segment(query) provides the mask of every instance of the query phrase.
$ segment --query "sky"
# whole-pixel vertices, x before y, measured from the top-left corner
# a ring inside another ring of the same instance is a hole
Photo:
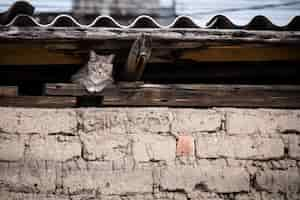
[[[194,18],[197,23],[202,26],[214,15],[221,14],[225,15],[237,24],[247,24],[255,15],[264,15],[271,19],[271,21],[278,25],[284,25],[288,23],[293,16],[300,15],[300,0],[176,0],[176,10],[178,15],[188,15]],[[72,0],[29,0],[36,8],[37,12],[51,11],[62,12],[67,12],[71,10],[72,6]],[[15,0],[0,0],[0,11],[7,9],[7,6],[11,4]],[[161,0],[160,6],[167,7],[172,5],[173,0]]]

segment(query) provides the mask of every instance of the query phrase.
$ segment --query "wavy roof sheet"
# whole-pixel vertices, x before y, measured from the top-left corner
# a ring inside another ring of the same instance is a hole
[[[135,19],[132,23],[126,26],[120,24],[116,20],[109,16],[100,16],[95,19],[92,23],[88,25],[84,25],[79,22],[70,15],[58,15],[51,23],[47,24],[40,24],[33,16],[33,6],[26,2],[16,2],[10,9],[4,13],[0,14],[0,24],[4,26],[36,27],[68,27],[91,28],[120,28],[124,29],[137,28],[165,29],[180,28],[197,28],[220,29],[234,29],[257,30],[264,30],[287,31],[300,31],[300,16],[296,16],[288,23],[284,26],[278,26],[272,23],[267,17],[263,16],[255,16],[248,24],[242,25],[237,25],[233,23],[230,19],[225,16],[221,15],[214,16],[211,20],[208,21],[205,27],[200,27],[191,17],[187,16],[180,16],[175,19],[171,24],[164,26],[160,24],[150,16],[140,16]]]

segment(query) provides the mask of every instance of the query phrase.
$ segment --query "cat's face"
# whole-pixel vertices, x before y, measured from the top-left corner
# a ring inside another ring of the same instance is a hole
[[[90,51],[90,55],[89,64],[91,70],[95,72],[100,74],[104,73],[108,75],[111,75],[113,70],[113,64],[114,55],[104,55],[106,56],[101,55],[97,55],[94,51]]]

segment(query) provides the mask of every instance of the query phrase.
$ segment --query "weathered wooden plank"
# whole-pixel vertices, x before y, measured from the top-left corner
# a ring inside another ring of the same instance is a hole
[[[25,85],[22,83],[32,83],[59,82],[66,82],[70,81],[71,75],[75,73],[79,70],[82,65],[2,65],[0,68],[0,76],[1,74],[0,83],[2,85]]]
[[[221,61],[258,61],[281,60],[300,60],[298,55],[300,42],[300,31],[288,32],[290,31],[258,31],[236,30],[187,29],[117,29],[113,28],[109,29],[103,29],[91,28],[87,29],[73,28],[47,28],[29,27],[25,28],[19,27],[0,27],[0,65],[16,65],[71,64],[81,64],[86,60],[86,56],[90,49],[98,51],[111,53],[126,59],[132,44],[142,33],[148,36],[152,42],[151,46],[153,50],[149,63],[167,63],[174,62],[174,60],[186,59],[196,61],[206,61],[210,62]]]
[[[182,60],[190,60],[198,62],[217,62],[262,61],[273,61],[300,60],[300,46],[290,45],[281,45],[281,46],[254,44],[256,45],[223,45],[213,44],[216,46],[208,46],[199,48],[171,49],[157,48],[152,50],[151,56],[148,60],[149,63],[171,63]],[[87,61],[88,49],[80,49],[80,46],[74,45],[74,50],[66,49],[50,49],[46,46],[35,44],[0,44],[0,65],[61,65],[65,64],[76,65],[81,65]],[[126,70],[129,77],[130,74],[131,79],[136,79],[137,73],[139,78],[144,70],[138,69],[133,67]],[[130,50],[104,50],[103,51],[117,55],[119,59],[120,57],[126,58]],[[125,66],[125,60],[120,60]]]
[[[18,87],[16,86],[0,86],[0,96],[8,96],[12,97],[13,96],[17,96],[18,94]]]
[[[300,108],[300,86],[296,85],[282,85],[278,86],[266,85],[214,85],[192,84],[176,84],[170,85],[148,84],[126,84],[122,83],[117,85],[112,85],[106,88],[100,93],[87,93],[84,88],[73,84],[46,84],[45,92],[47,95],[70,96],[103,96],[103,101],[101,106],[164,106],[187,107],[248,107],[289,108]]]
[[[0,27],[0,41],[3,42],[24,40],[35,41],[64,41],[68,42],[77,41],[110,41],[110,43],[118,44],[121,41],[132,41],[134,40],[143,33],[149,35],[153,41],[160,41],[168,43],[172,42],[174,43],[186,41],[193,42],[202,42],[206,43],[219,42],[224,43],[233,42],[237,44],[241,42],[251,43],[255,42],[262,43],[285,44],[289,43],[290,44],[300,43],[300,31],[260,31],[238,30],[199,29],[138,29],[140,28],[132,29],[108,28],[89,28],[89,29],[74,27],[76,28],[68,27],[67,29],[63,28],[27,27]]]
[[[300,60],[300,47],[289,47],[283,46],[279,47],[257,46],[241,46],[235,45],[233,46],[229,46],[211,47],[187,50],[182,52],[181,56],[178,58],[181,59],[192,60],[198,62],[212,62],[210,61],[219,62],[225,62],[254,61],[267,61]]]
[[[126,89],[138,88],[139,86],[143,85],[143,82],[123,82],[116,85],[110,85],[105,88],[102,92],[92,93],[88,92],[83,86],[77,84],[67,83],[49,83],[45,84],[45,86],[44,91],[45,95],[62,96],[101,96],[115,93],[115,91]]]
[[[55,51],[44,47],[40,45],[36,45],[30,44],[29,45],[23,44],[12,44],[8,45],[0,44],[0,65],[33,65],[66,64],[82,64],[86,58],[85,55],[82,55],[70,52],[64,51],[58,51],[60,50]]]
[[[19,107],[37,107],[54,108],[58,108],[75,107],[76,105],[76,98],[74,97],[60,97],[40,96],[26,96],[6,97],[0,96],[0,106]]]

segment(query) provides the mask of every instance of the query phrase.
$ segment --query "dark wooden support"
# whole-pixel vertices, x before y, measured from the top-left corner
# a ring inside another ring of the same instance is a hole
[[[19,107],[31,107],[52,108],[61,108],[76,107],[76,98],[74,97],[60,97],[40,96],[26,96],[6,97],[0,96],[0,106]]]
[[[87,54],[80,54],[75,52],[64,50],[66,51],[49,49],[42,45],[38,44],[31,44],[23,43],[21,44],[0,44],[0,65],[57,65],[68,64],[79,65],[85,62],[87,58]]]
[[[151,37],[144,34],[142,34],[142,35],[138,37],[132,45],[128,56],[127,63],[125,67],[123,75],[126,80],[129,80],[138,81],[141,77],[144,71],[146,64],[149,60],[151,55]]]
[[[116,85],[108,85],[104,90],[100,92],[92,93],[88,92],[83,86],[77,84],[65,83],[49,83],[45,84],[44,93],[45,95],[56,96],[76,96],[74,97],[81,96],[98,96],[111,95],[115,93],[117,91],[124,89],[130,89],[137,88],[145,84],[142,83],[144,82],[123,82]]]
[[[210,44],[213,46],[200,47],[178,48],[167,48],[162,45],[161,48],[150,48],[149,43],[147,39],[143,40],[138,39],[132,46],[128,58],[127,56],[128,50],[112,49],[98,49],[97,52],[105,52],[110,54],[114,54],[122,58],[120,61],[125,67],[123,77],[127,80],[139,80],[144,70],[146,63],[152,64],[155,63],[174,63],[182,61],[205,62],[240,62],[257,61],[261,62],[266,61],[300,61],[300,45],[283,45],[259,44],[246,44],[234,45]],[[65,49],[58,49],[40,44],[33,44],[24,43],[20,44],[0,44],[0,65],[65,65],[82,65],[88,60],[88,49],[80,49],[80,46],[75,45],[73,50],[66,48],[70,47],[65,43]],[[58,48],[63,48],[63,44]],[[145,45],[139,46],[144,43]],[[146,48],[140,48],[144,46]]]
[[[183,107],[242,107],[257,108],[261,107],[270,108],[300,108],[300,86],[296,85],[223,85],[213,85],[191,84],[180,84],[166,85],[152,84],[130,83],[121,83],[117,85],[112,85],[106,88],[101,93],[88,93],[85,89],[80,86],[72,84],[46,84],[45,91],[46,95],[61,96],[103,96],[102,104],[97,106],[160,106]]]
[[[227,62],[260,61],[258,62],[265,61],[287,61],[300,60],[300,56],[299,51],[300,51],[300,47],[277,46],[251,45],[233,45],[229,46],[220,46],[210,47],[195,49],[187,49],[183,51],[178,59],[185,60],[190,60],[198,62]]]
[[[16,86],[0,86],[0,97],[2,96],[6,96],[7,98],[7,96],[11,97],[19,95],[18,94],[18,87]]]

